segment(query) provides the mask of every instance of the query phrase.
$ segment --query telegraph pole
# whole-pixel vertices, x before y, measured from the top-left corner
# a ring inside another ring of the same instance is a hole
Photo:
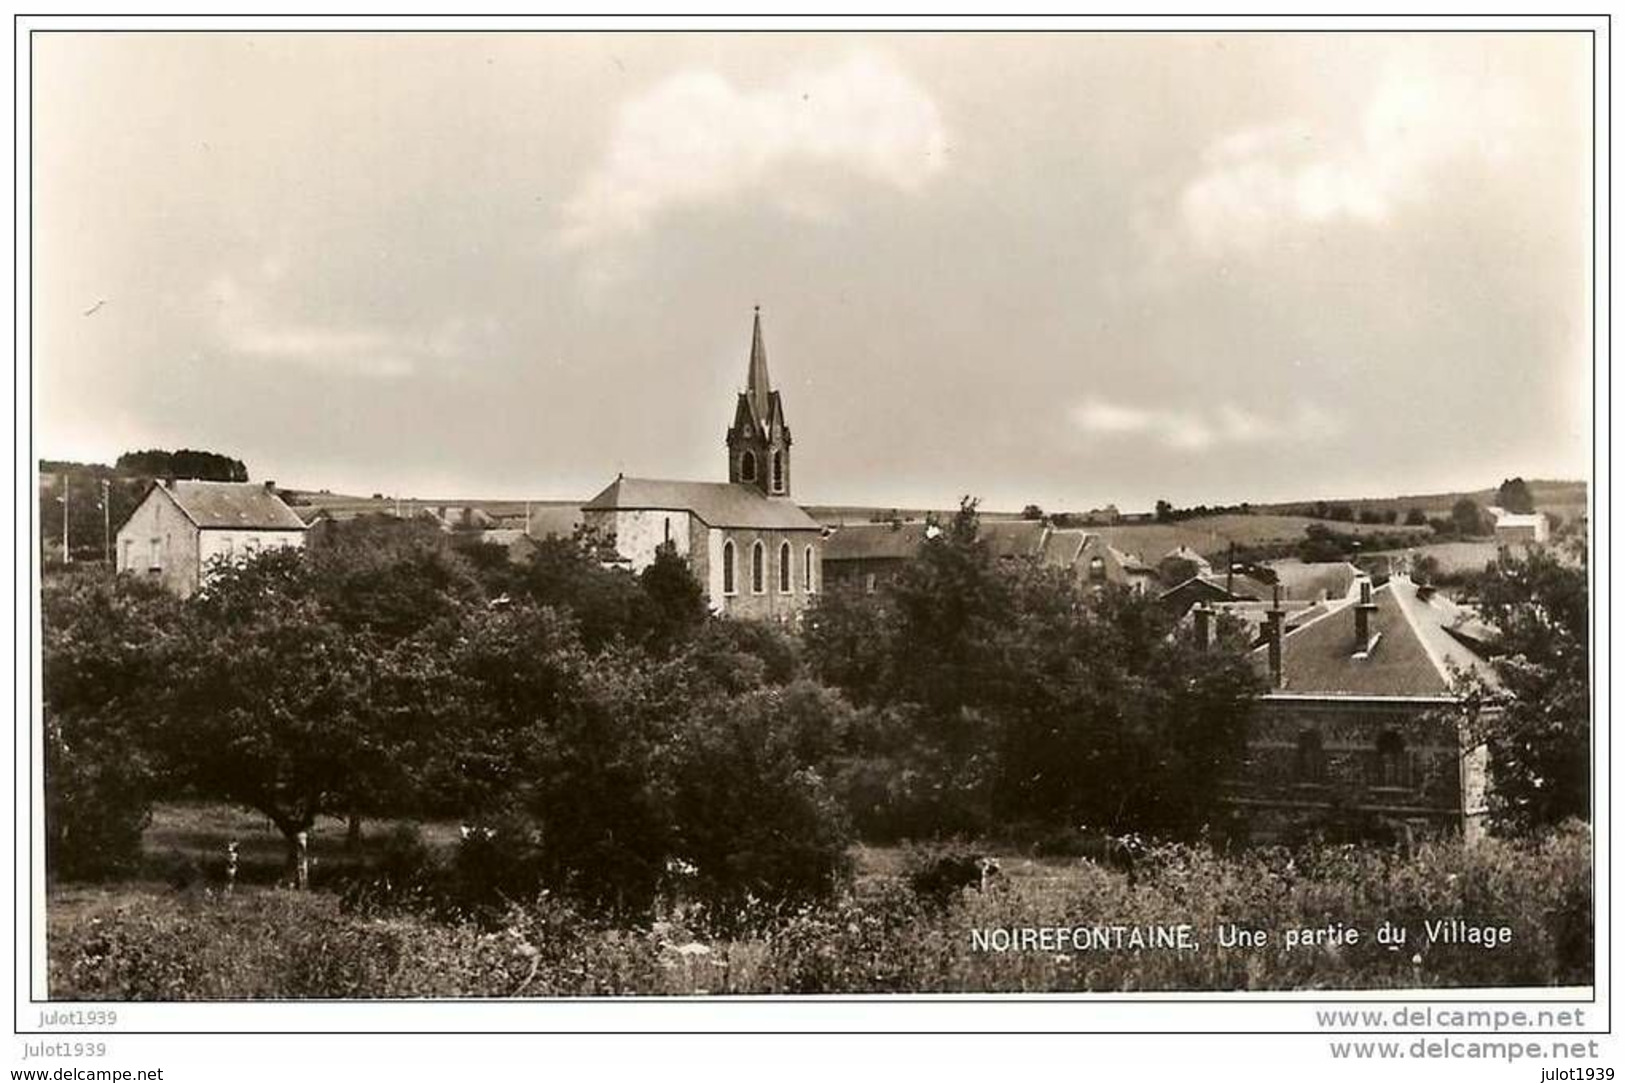
[[[62,476],[63,484],[63,494],[62,498],[63,510],[63,539],[64,563],[72,563],[69,534],[71,481],[71,474],[64,472]]]
[[[102,505],[104,513],[104,562],[111,567],[112,561],[111,536],[110,525],[110,480],[103,477],[101,481],[102,495]]]

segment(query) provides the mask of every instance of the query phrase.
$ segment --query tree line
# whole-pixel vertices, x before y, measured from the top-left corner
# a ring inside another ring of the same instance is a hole
[[[319,550],[273,550],[216,568],[205,589],[184,602],[137,578],[50,576],[43,597],[47,868],[65,878],[129,874],[140,861],[140,839],[152,802],[190,797],[226,801],[264,814],[286,838],[290,875],[300,880],[306,841],[319,816],[463,822],[466,857],[485,846],[483,872],[508,893],[548,888],[601,912],[646,912],[679,875],[688,889],[724,905],[827,895],[846,878],[849,843],[969,835],[1032,839],[1088,827],[1192,840],[1224,827],[1217,783],[1241,752],[1259,681],[1240,638],[1198,645],[1154,603],[1121,590],[1090,591],[1062,570],[994,558],[981,538],[975,505],[968,501],[882,592],[819,594],[799,629],[714,617],[684,559],[668,547],[640,574],[602,564],[592,535],[541,542],[533,560],[515,565],[496,547],[455,548],[432,524],[375,516],[346,524]],[[1549,737],[1540,755],[1496,776],[1517,823],[1534,826],[1575,810],[1544,787],[1561,777],[1567,795],[1588,746],[1584,656],[1570,623],[1585,607],[1584,569],[1513,563],[1485,594],[1486,617],[1510,631],[1524,675],[1513,689],[1528,710],[1502,712],[1488,739],[1515,758],[1532,726]],[[1530,604],[1562,613],[1564,635],[1530,616]]]

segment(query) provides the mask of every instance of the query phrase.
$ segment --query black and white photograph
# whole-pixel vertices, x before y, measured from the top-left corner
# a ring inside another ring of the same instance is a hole
[[[1594,739],[1599,492],[1600,341],[1599,40],[1595,28],[1034,28],[692,27],[284,29],[247,20],[183,29],[24,28],[27,171],[19,171],[23,516],[32,717],[19,717],[18,785],[35,812],[20,828],[31,1021],[49,1028],[51,1005],[465,1002],[807,1003],[856,997],[875,1016],[922,998],[1130,1000],[1472,996],[1596,1006],[1607,914],[1597,912],[1608,770]]]

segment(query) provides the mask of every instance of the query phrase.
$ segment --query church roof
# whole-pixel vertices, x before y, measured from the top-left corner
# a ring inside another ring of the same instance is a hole
[[[274,491],[259,483],[177,480],[156,486],[166,492],[185,515],[200,529],[303,530],[307,524]]]
[[[1420,591],[1409,578],[1397,576],[1371,594],[1375,608],[1369,623],[1374,642],[1366,657],[1354,654],[1355,604],[1351,601],[1329,605],[1326,613],[1282,637],[1282,666],[1284,685],[1279,691],[1290,695],[1441,696],[1453,694],[1453,670],[1475,669],[1484,677],[1492,679],[1477,653],[1457,634],[1457,629],[1474,625],[1473,613],[1438,594]],[[1267,644],[1252,652],[1261,669],[1267,660]]]
[[[585,505],[583,510],[669,510],[690,512],[710,527],[819,531],[823,528],[800,507],[786,498],[766,496],[752,485],[721,482],[697,482],[635,478],[621,476]]]

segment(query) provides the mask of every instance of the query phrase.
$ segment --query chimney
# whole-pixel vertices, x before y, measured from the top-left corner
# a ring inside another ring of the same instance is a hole
[[[1207,652],[1212,642],[1212,629],[1214,612],[1204,604],[1198,604],[1193,610],[1193,615],[1196,643],[1199,650]]]
[[[165,476],[159,479],[159,484],[166,489],[173,490],[175,479],[171,476]]]
[[[1372,599],[1372,586],[1370,578],[1361,579],[1359,586],[1359,602],[1354,606],[1355,614],[1355,633],[1354,654],[1359,655],[1368,654],[1373,645],[1371,633],[1371,616],[1377,608]]]
[[[263,482],[263,487],[266,492],[274,495],[277,491],[276,482],[268,479]]]
[[[1284,613],[1280,606],[1280,585],[1275,583],[1272,590],[1273,600],[1272,608],[1266,612],[1265,630],[1268,652],[1268,664],[1271,687],[1282,688],[1285,682],[1283,667],[1283,623]]]

